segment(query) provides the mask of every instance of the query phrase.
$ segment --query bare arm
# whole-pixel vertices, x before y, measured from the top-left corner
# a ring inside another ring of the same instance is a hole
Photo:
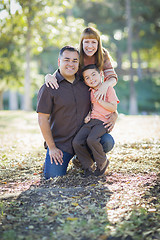
[[[51,86],[51,88],[55,89],[53,88],[58,89],[59,88],[59,84],[57,82],[56,75],[56,71],[52,74],[54,75],[50,74],[47,74],[45,77],[45,83],[47,87]]]
[[[106,129],[107,128],[108,128],[108,132],[111,132],[113,129],[116,121],[118,117],[118,112],[116,111],[112,113],[107,116],[106,115],[106,120],[104,124]]]
[[[54,159],[54,161],[57,166],[59,162],[62,166],[63,160],[63,154],[61,150],[56,147],[51,131],[49,121],[49,114],[39,113],[38,114],[38,122],[43,136],[49,148],[49,153],[51,161],[52,164]]]
[[[112,86],[110,87],[114,87],[116,84],[117,83],[116,78],[112,77],[111,78],[104,82],[102,84],[96,92],[95,94],[94,94],[97,100],[101,100],[106,98],[106,94],[108,89],[108,87]]]
[[[112,102],[107,102],[103,100],[100,100],[97,102],[107,110],[111,112],[115,112],[117,109],[117,102],[116,101]]]

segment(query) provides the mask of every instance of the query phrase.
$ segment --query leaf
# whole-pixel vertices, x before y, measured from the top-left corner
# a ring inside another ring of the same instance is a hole
[[[79,206],[79,204],[75,202],[71,203],[71,204],[76,207],[77,206]]]
[[[75,217],[71,218],[73,217],[67,217],[66,220],[71,221],[75,221],[79,219],[77,217],[73,218]]]

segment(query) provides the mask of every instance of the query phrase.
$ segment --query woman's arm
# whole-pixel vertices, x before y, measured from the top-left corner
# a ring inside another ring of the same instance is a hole
[[[117,109],[117,101],[109,102],[107,102],[103,100],[98,100],[98,103],[102,106],[107,110],[111,112],[115,112]]]
[[[45,76],[45,83],[48,88],[50,85],[53,90],[54,88],[57,89],[59,88],[59,84],[57,82],[56,75],[56,71],[52,74],[54,75],[48,74]]]
[[[96,94],[94,94],[97,100],[102,100],[106,98],[106,94],[108,89],[108,87],[111,87],[109,86],[113,87],[115,86],[117,82],[115,78],[111,77],[113,78],[111,78],[108,80],[102,83],[102,84],[99,88],[95,93]]]
[[[111,78],[115,78],[117,84],[118,79],[117,75],[112,65],[111,60],[112,59],[109,53],[106,49],[103,48],[103,59],[104,57],[103,67],[104,81],[107,81]]]

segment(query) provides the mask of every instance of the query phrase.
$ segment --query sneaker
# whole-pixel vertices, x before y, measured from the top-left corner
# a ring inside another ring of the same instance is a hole
[[[88,177],[94,174],[93,173],[91,170],[87,169],[85,169],[83,174],[81,176],[84,178]]]
[[[94,176],[100,176],[104,174],[109,164],[109,160],[107,159],[106,163],[103,169],[101,170],[97,167],[94,173]]]

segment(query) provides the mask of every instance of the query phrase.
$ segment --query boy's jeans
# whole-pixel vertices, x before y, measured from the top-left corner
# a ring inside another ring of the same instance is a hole
[[[74,155],[75,154],[66,153],[68,152],[63,152],[63,163],[62,165],[58,164],[57,166],[53,160],[53,164],[51,164],[50,159],[49,153],[49,149],[47,149],[46,157],[45,161],[44,176],[47,180],[48,179],[51,177],[53,178],[58,176],[62,176],[66,174],[67,169],[69,162],[72,158]],[[102,145],[105,152],[108,153],[113,148],[114,144],[115,143],[113,138],[110,134],[106,133],[101,137],[101,141],[100,141]]]

